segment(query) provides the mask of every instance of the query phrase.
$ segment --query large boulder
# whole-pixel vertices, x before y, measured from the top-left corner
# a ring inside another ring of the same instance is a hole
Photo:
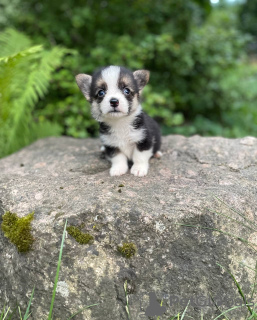
[[[24,311],[35,284],[35,293],[31,309],[31,320],[46,320],[50,305],[63,229],[67,218],[67,226],[76,226],[94,237],[94,241],[87,244],[80,244],[67,232],[54,308],[54,320],[64,320],[83,306],[99,303],[77,315],[74,319],[128,319],[124,286],[127,280],[127,290],[130,319],[165,319],[183,311],[190,299],[186,314],[194,319],[200,319],[202,311],[204,319],[214,319],[220,312],[244,303],[236,285],[236,279],[249,303],[256,299],[256,295],[251,296],[254,283],[257,241],[256,211],[257,205],[257,139],[249,137],[238,139],[168,136],[163,138],[163,156],[160,160],[151,158],[149,174],[141,179],[130,174],[119,177],[109,177],[109,163],[100,155],[100,141],[96,139],[79,140],[65,137],[40,140],[18,152],[0,160],[0,216],[9,211],[21,217],[35,211],[32,229],[34,242],[31,250],[25,253],[18,252],[17,248],[0,230],[0,308],[5,303],[13,309],[17,302]],[[137,249],[136,254],[127,259],[117,248],[125,243],[133,243]],[[228,313],[232,319],[243,319],[249,310],[244,306]]]

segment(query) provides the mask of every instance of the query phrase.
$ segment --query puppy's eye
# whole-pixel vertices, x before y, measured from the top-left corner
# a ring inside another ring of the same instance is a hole
[[[131,89],[125,88],[124,87],[124,91],[123,89],[124,94],[129,95],[131,91],[129,90]]]
[[[98,95],[100,97],[104,97],[105,93],[105,91],[103,90],[99,90]]]

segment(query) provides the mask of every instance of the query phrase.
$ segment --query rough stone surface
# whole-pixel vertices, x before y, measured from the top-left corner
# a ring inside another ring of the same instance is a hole
[[[65,137],[44,139],[0,161],[0,216],[6,211],[16,212],[21,217],[35,210],[35,218],[32,224],[34,239],[33,251],[21,255],[0,230],[0,308],[5,303],[13,308],[17,301],[24,311],[34,284],[36,289],[31,311],[33,320],[46,319],[50,304],[64,223],[68,218],[68,225],[84,225],[83,231],[92,234],[95,239],[93,244],[81,245],[67,234],[66,238],[54,309],[54,320],[65,320],[80,308],[95,303],[100,303],[78,315],[74,319],[127,319],[124,281],[128,281],[130,319],[157,319],[157,314],[147,317],[144,311],[156,308],[148,308],[150,293],[154,292],[159,304],[162,299],[167,311],[159,319],[168,319],[184,309],[189,298],[191,302],[186,312],[194,319],[200,319],[202,310],[205,320],[214,319],[219,313],[209,296],[212,296],[221,311],[243,302],[230,275],[220,267],[218,263],[232,272],[249,301],[254,280],[254,271],[256,259],[257,237],[256,215],[257,201],[257,139],[249,137],[238,139],[168,136],[163,138],[163,156],[161,160],[151,159],[149,175],[140,179],[129,174],[119,177],[109,177],[109,163],[100,156],[100,141],[96,139],[79,140]],[[137,247],[137,254],[130,259],[123,258],[116,248],[124,242],[133,242]],[[247,312],[245,306],[231,313],[231,319],[243,319]],[[253,243],[252,249],[236,238],[241,237]],[[198,225],[211,229],[187,227],[179,224]],[[228,232],[231,236],[212,230],[213,228]],[[243,216],[228,208],[226,204],[241,212]],[[225,204],[218,201],[214,196],[223,200]]]

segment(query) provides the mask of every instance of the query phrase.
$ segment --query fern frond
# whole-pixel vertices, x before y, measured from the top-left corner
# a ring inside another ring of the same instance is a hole
[[[19,52],[13,45],[19,33],[15,31],[8,30],[0,35],[0,43],[7,43],[5,53],[9,53],[0,58],[0,157],[10,153],[31,142],[36,137],[40,137],[35,131],[40,128],[39,132],[43,133],[44,124],[36,125],[33,121],[32,112],[36,103],[46,95],[51,78],[52,72],[61,64],[63,56],[70,51],[60,47],[55,47],[51,50],[44,50],[42,46],[34,46],[27,48],[23,47],[31,42],[24,36],[20,38],[18,48],[23,48]],[[55,126],[55,132],[60,134],[60,127]],[[8,43],[7,37],[11,42]]]
[[[22,51],[13,53],[13,54],[0,57],[0,62],[5,62],[6,64],[9,60],[10,59],[15,59],[19,57],[19,56],[23,57],[28,55],[31,54],[41,51],[43,48],[43,46],[42,45],[38,45],[29,48]]]
[[[9,28],[4,31],[4,32],[0,33],[0,49],[1,47],[0,53],[0,57],[11,56],[16,54],[32,46],[31,41],[27,36],[20,32],[14,29],[9,29]]]

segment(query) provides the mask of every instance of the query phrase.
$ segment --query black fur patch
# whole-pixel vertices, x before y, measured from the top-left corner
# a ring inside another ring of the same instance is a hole
[[[133,124],[134,129],[138,129],[142,127],[143,127],[144,122],[143,119],[142,112],[140,115],[136,116],[136,118],[134,120],[132,126]]]
[[[139,151],[143,151],[148,150],[152,147],[153,147],[153,154],[160,150],[161,142],[161,134],[159,126],[154,119],[153,119],[145,113],[141,112],[136,118],[134,121],[133,125],[135,129],[144,128],[145,130],[145,138],[141,141],[137,143],[137,147]]]
[[[139,92],[139,91],[136,80],[135,79],[132,72],[129,70],[123,67],[120,67],[120,71],[119,82],[118,87],[123,86],[122,90],[123,89],[126,87],[127,87],[131,90],[131,94],[133,95]]]
[[[106,156],[110,157],[108,158],[113,158],[115,156],[120,152],[119,148],[108,146],[105,145],[104,148],[105,146],[105,152]]]
[[[145,138],[142,142],[141,140],[138,144],[137,142],[137,147],[139,151],[144,151],[149,150],[152,146],[153,143],[152,142],[149,138],[148,136],[147,138]]]
[[[123,67],[120,67],[120,74],[118,82],[118,86],[121,91],[124,95],[128,102],[129,103],[128,114],[129,115],[132,108],[133,100],[136,94],[137,96],[139,92],[137,85],[137,83],[131,71]],[[124,90],[126,88],[130,89],[130,93],[125,95]]]
[[[104,96],[99,98],[98,93],[100,89],[107,91],[107,85],[102,78],[102,71],[107,67],[105,67],[97,70],[96,70],[92,76],[92,81],[90,91],[90,100],[91,104],[95,99],[97,103],[101,103],[101,102],[104,98]]]
[[[132,103],[129,103],[128,111],[127,114],[129,115],[131,111],[132,107]]]
[[[100,122],[100,130],[99,128],[100,134],[105,134],[103,135],[110,134],[110,128],[111,130],[110,126],[109,126],[105,123],[104,122]]]

